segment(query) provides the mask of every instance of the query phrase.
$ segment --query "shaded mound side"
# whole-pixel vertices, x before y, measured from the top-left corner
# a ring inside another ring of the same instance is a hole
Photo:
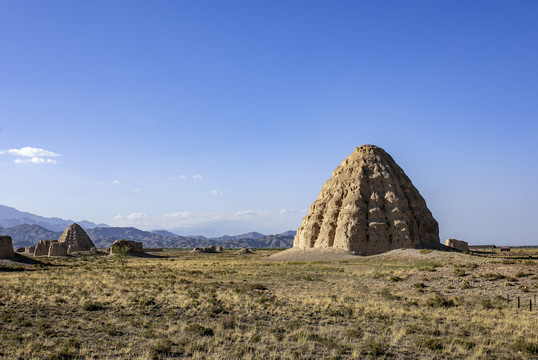
[[[356,255],[354,255],[348,251],[337,249],[324,249],[308,248],[304,249],[292,248],[272,255],[267,258],[268,260],[281,261],[335,261],[360,258]]]

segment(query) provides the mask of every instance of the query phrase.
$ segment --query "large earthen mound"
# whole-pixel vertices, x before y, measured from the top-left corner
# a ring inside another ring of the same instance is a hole
[[[95,246],[91,239],[80,225],[73,223],[63,232],[58,241],[66,244],[69,254],[76,252],[83,251],[88,251],[95,247]]]
[[[401,168],[396,163],[391,156],[382,149],[372,145],[364,145],[359,147],[334,170],[332,176],[323,186],[318,198],[310,207],[308,215],[304,218],[294,240],[293,249],[338,249],[352,252],[359,255],[373,255],[400,248],[432,247],[440,245],[437,222],[428,208],[425,201]]]

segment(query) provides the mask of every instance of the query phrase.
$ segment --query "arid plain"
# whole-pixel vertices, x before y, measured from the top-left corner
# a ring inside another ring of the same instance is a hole
[[[74,256],[65,258],[38,258],[40,265],[23,265],[5,260],[0,266],[0,344],[0,357],[8,359],[154,359],[175,358],[212,359],[304,359],[321,358],[344,359],[376,358],[415,359],[525,359],[538,357],[538,307],[528,308],[538,289],[538,260],[531,258],[538,253],[533,249],[512,258],[495,258],[448,252],[409,249],[396,250],[380,255],[335,261],[274,261],[270,256],[279,250],[255,250],[253,254],[240,255],[229,249],[217,255],[173,250],[143,257],[127,257],[123,266],[117,257],[103,254]]]

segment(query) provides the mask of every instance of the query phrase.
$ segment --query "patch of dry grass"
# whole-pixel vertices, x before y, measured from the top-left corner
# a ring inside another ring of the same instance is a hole
[[[533,276],[536,264],[517,262],[510,264],[453,265],[434,260],[366,258],[336,262],[267,262],[263,257],[272,251],[257,251],[258,255],[238,256],[231,252],[194,255],[180,251],[164,253],[156,258],[129,258],[123,269],[113,257],[99,256],[47,260],[49,265],[0,271],[0,358],[71,359],[127,358],[132,359],[188,358],[197,359],[310,359],[315,358],[354,359],[373,358],[452,359],[529,358],[538,356],[537,314],[525,308],[517,309],[514,302],[507,303],[503,294],[490,290],[500,285],[509,290],[511,300],[517,295],[530,299],[535,293],[538,282]],[[501,277],[516,279],[531,292],[523,293],[517,286],[506,288]],[[454,269],[464,269],[464,275]]]

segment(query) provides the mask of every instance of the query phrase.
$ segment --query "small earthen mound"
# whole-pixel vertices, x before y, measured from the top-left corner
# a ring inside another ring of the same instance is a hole
[[[144,253],[143,243],[130,240],[120,239],[122,240],[116,240],[109,249],[111,254],[113,254],[117,253],[119,248],[128,247],[129,249],[129,253],[132,254],[140,254]]]
[[[12,239],[10,236],[6,236],[2,235],[1,237],[0,235],[0,258],[4,259],[7,258],[13,258],[15,254],[14,251],[12,243]]]
[[[64,242],[63,242],[54,241],[50,243],[48,255],[50,257],[58,257],[67,256],[68,254],[68,245]]]
[[[34,256],[48,256],[50,246],[53,241],[58,241],[56,240],[40,240],[36,246],[35,247]]]
[[[238,256],[239,255],[247,254],[251,254],[254,253],[250,250],[252,249],[245,248],[241,248],[241,249],[237,251]]]
[[[446,239],[445,246],[464,252],[468,252],[469,250],[468,243],[464,241],[460,240],[452,239]]]
[[[352,252],[339,249],[317,249],[313,248],[307,249],[301,249],[291,248],[272,255],[267,258],[268,260],[281,261],[336,261],[360,258],[359,256],[353,254]]]
[[[190,252],[195,253],[217,253],[222,252],[222,246],[213,246],[214,245],[204,248],[200,247],[196,247]]]

